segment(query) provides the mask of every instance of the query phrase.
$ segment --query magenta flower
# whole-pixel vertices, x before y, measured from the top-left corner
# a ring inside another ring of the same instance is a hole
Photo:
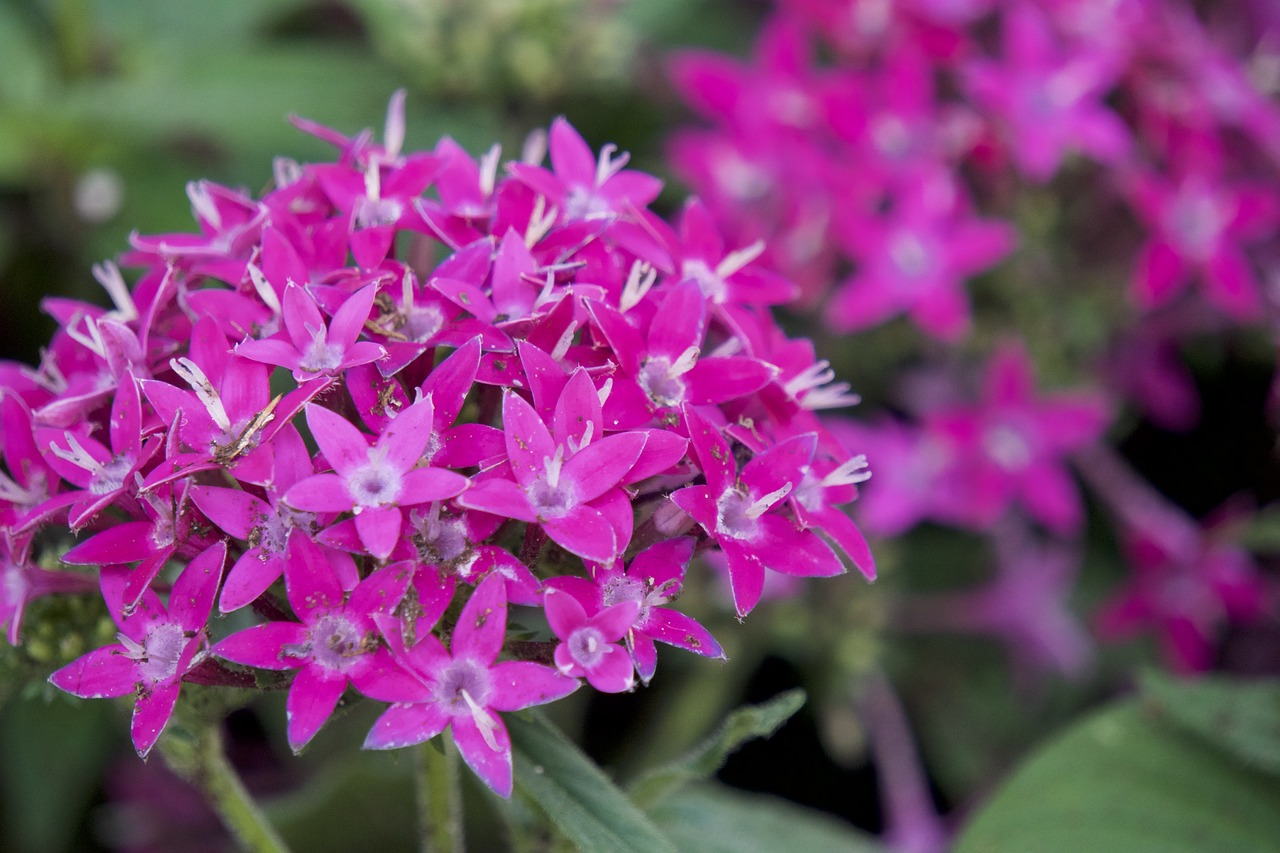
[[[1207,299],[1231,317],[1244,321],[1256,319],[1262,307],[1261,290],[1244,246],[1272,234],[1280,220],[1280,208],[1272,191],[1232,185],[1217,177],[1212,164],[1169,179],[1141,175],[1134,184],[1133,201],[1137,213],[1152,231],[1141,251],[1135,281],[1135,294],[1142,307],[1153,307],[1167,302],[1184,289],[1195,274],[1200,274]]]
[[[1120,118],[1103,105],[1102,100],[1117,78],[1116,58],[1078,44],[1068,54],[1055,38],[1049,22],[1041,11],[1031,2],[1015,2],[1003,15],[1003,63],[975,61],[966,68],[966,82],[978,102],[1005,123],[1012,157],[1028,176],[1043,183],[1054,175],[1067,152],[1079,151],[1111,166],[1128,156],[1132,144],[1127,129]]]
[[[734,604],[739,616],[745,616],[758,602],[763,591],[766,566],[783,574],[802,576],[833,576],[846,571],[841,561],[823,540],[777,511],[786,506],[785,499],[804,479],[804,470],[812,461],[817,437],[812,434],[798,436],[781,443],[752,458],[739,473],[732,452],[719,429],[694,409],[685,409],[693,450],[706,479],[706,485],[690,486],[672,493],[671,500],[691,517],[719,544],[727,559]]]
[[[549,625],[560,640],[554,654],[557,669],[563,676],[586,677],[591,685],[602,692],[613,693],[626,692],[634,689],[635,673],[633,662],[623,646],[616,645],[631,629],[640,613],[641,601],[634,599],[620,601],[590,616],[579,602],[571,595],[553,587],[546,590],[543,601]]]
[[[372,445],[349,421],[321,406],[311,405],[306,408],[307,424],[334,472],[314,475],[295,484],[284,496],[284,502],[295,509],[314,512],[353,512],[360,540],[374,557],[387,559],[400,537],[403,514],[400,508],[457,496],[467,487],[467,479],[453,472],[419,464],[432,434],[433,403],[428,397],[403,410]]]
[[[549,136],[549,146],[552,171],[536,166],[520,163],[509,166],[513,175],[545,197],[568,221],[625,215],[648,206],[657,196],[661,189],[661,181],[650,175],[623,168],[630,158],[626,152],[614,158],[617,146],[605,145],[597,160],[581,136],[561,117],[553,121]]]
[[[382,346],[370,341],[357,341],[373,306],[377,286],[370,285],[351,295],[326,325],[314,300],[300,285],[292,284],[285,288],[283,304],[283,318],[289,341],[278,338],[245,341],[236,346],[235,352],[243,357],[267,364],[285,367],[291,370],[296,381],[305,382],[321,377],[335,376],[350,367],[375,361],[387,354]]]
[[[533,407],[510,391],[504,396],[503,415],[510,475],[479,479],[457,499],[461,506],[523,521],[538,523],[552,540],[580,558],[609,563],[625,548],[630,536],[630,508],[625,531],[617,528],[605,505],[612,494],[621,494],[620,486],[645,449],[645,435],[626,432],[601,438],[588,434],[598,432],[598,425],[577,437],[559,431],[555,439]],[[566,386],[566,413],[559,423],[599,424],[601,418],[590,409],[592,400],[600,408],[593,391],[577,395],[570,389],[581,382],[592,383],[584,371],[579,373],[582,379]]]
[[[969,503],[977,518],[992,524],[1014,500],[1021,503],[1033,516],[1060,535],[1075,532],[1083,520],[1083,506],[1065,461],[1069,455],[1088,446],[1101,436],[1110,418],[1109,407],[1101,396],[1087,392],[1065,392],[1037,399],[1032,366],[1021,346],[1000,349],[988,364],[981,401],[977,405],[948,408],[926,415],[930,427],[951,436],[957,446],[964,449],[964,474],[971,488]]]
[[[361,690],[381,682],[390,664],[387,651],[379,645],[375,614],[391,612],[404,595],[413,573],[412,564],[397,563],[376,571],[358,584],[348,595],[344,593],[342,575],[354,575],[354,564],[349,556],[326,551],[303,535],[292,538],[285,570],[287,598],[300,622],[266,622],[233,634],[217,644],[210,653],[233,662],[269,670],[298,669],[287,698],[289,744],[296,753],[305,747],[333,712],[349,683]],[[330,561],[350,564],[338,573]]]
[[[481,583],[461,610],[448,651],[434,634],[426,634],[412,647],[405,647],[397,621],[380,619],[383,632],[396,658],[416,679],[376,693],[374,698],[394,702],[375,723],[363,746],[370,749],[395,749],[425,742],[449,728],[463,758],[481,780],[502,797],[512,795],[512,763],[510,739],[497,711],[514,711],[560,699],[577,689],[579,683],[546,666],[524,661],[497,662],[506,631],[506,600],[503,581],[492,576]]]
[[[685,570],[693,552],[694,540],[686,536],[662,541],[639,553],[624,570],[620,560],[609,566],[594,566],[591,580],[575,576],[565,576],[548,579],[546,586],[571,594],[584,611],[598,615],[620,603],[634,601],[639,604],[639,611],[623,637],[641,681],[647,685],[655,673],[657,661],[656,641],[676,646],[708,658],[723,659],[724,653],[720,645],[704,627],[691,617],[665,605],[677,599],[682,591]],[[589,664],[600,673],[596,678],[608,678],[608,666],[621,667],[587,648],[587,635],[573,639],[574,633],[586,623],[576,619],[576,612],[570,612],[566,621],[571,626],[563,633],[553,625],[553,629],[565,642],[561,644],[566,664],[585,669]],[[557,606],[562,614],[570,609],[560,602]],[[592,616],[593,630],[603,630]],[[569,671],[568,675],[579,675],[583,672]],[[609,691],[592,681],[598,689]]]
[[[1012,227],[1004,223],[979,219],[970,214],[951,176],[936,174],[916,176],[896,201],[893,211],[883,218],[850,217],[841,229],[840,237],[860,263],[857,272],[841,286],[831,302],[831,322],[836,329],[854,331],[874,326],[904,311],[924,332],[943,340],[954,341],[967,332],[970,322],[970,308],[962,282],[987,269],[1009,253],[1016,241]]]
[[[0,628],[7,628],[6,637],[11,646],[18,646],[25,609],[32,600],[48,595],[77,593],[91,591],[95,585],[94,579],[89,575],[72,572],[52,572],[30,565],[21,555],[12,553],[9,544],[0,538]]]
[[[139,755],[145,758],[159,737],[173,711],[183,676],[207,655],[205,630],[227,554],[226,542],[218,542],[191,561],[175,583],[167,609],[153,592],[146,591],[139,606],[127,616],[123,609],[125,574],[119,567],[105,566],[100,571],[102,593],[119,631],[116,644],[94,650],[52,674],[49,681],[57,687],[80,698],[112,698],[134,693],[136,697],[131,729],[133,743]]]
[[[1131,638],[1146,630],[1156,631],[1165,659],[1178,671],[1192,673],[1205,671],[1213,665],[1220,634],[1230,622],[1248,622],[1267,611],[1268,594],[1252,558],[1241,548],[1216,540],[1201,530],[1192,550],[1181,548],[1181,536],[1169,536],[1169,531],[1154,529],[1133,531],[1127,536],[1126,550],[1133,573],[1125,587],[1102,608],[1097,617],[1100,634],[1111,641]]]

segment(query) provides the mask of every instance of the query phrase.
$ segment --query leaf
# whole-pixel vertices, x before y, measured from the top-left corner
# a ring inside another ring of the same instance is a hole
[[[1272,505],[1262,509],[1249,520],[1240,535],[1239,544],[1246,549],[1265,554],[1273,554],[1280,553],[1280,507]]]
[[[1142,678],[1142,690],[1149,706],[1163,714],[1175,725],[1217,747],[1249,766],[1273,774],[1280,774],[1280,683],[1274,680],[1248,682],[1219,677],[1193,681],[1177,681],[1154,673]]]
[[[37,853],[69,849],[83,815],[105,771],[114,744],[122,737],[115,720],[116,709],[111,702],[84,702],[55,697],[52,702],[42,698],[14,700],[0,717],[0,791],[3,795],[3,824],[0,828],[0,847]]]
[[[698,784],[687,789],[678,797],[667,798],[650,812],[653,819],[679,849],[704,853],[777,853],[781,851],[842,851],[846,853],[880,853],[885,849],[871,837],[824,813],[797,805],[773,796],[745,793],[719,784]]]
[[[1075,853],[1087,850],[1121,850],[1131,853],[1200,853],[1280,849],[1280,780],[1242,766],[1217,750],[1188,735],[1131,699],[1105,709],[1072,727],[1039,750],[1007,780],[961,834],[955,853],[995,853],[1034,850],[1038,853]]]
[[[803,706],[806,697],[803,690],[797,689],[782,693],[765,703],[739,709],[730,714],[718,731],[686,755],[668,765],[646,772],[628,785],[628,793],[640,807],[648,807],[687,783],[709,778],[721,767],[729,756],[748,741],[771,736]]]
[[[507,716],[506,721],[513,747],[516,790],[536,802],[561,832],[580,849],[601,853],[632,850],[636,853],[673,853],[676,849],[651,821],[589,758],[539,715],[527,712]]]

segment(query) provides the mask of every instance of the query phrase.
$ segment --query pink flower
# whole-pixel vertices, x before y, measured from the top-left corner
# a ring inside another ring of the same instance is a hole
[[[586,677],[591,685],[602,692],[615,693],[631,691],[634,687],[634,666],[624,647],[615,644],[630,631],[640,612],[641,603],[636,599],[624,600],[609,606],[590,616],[574,597],[553,587],[544,592],[544,605],[548,621],[554,634],[561,639],[554,652],[557,669],[561,674],[573,677]]]
[[[372,308],[376,290],[375,285],[369,285],[350,297],[334,315],[330,324],[326,325],[314,300],[301,286],[291,284],[284,289],[283,318],[289,341],[278,338],[245,341],[236,346],[236,353],[255,361],[290,368],[295,380],[301,382],[337,375],[349,367],[374,361],[387,354],[382,346],[370,341],[357,341]]]
[[[55,686],[80,698],[108,698],[136,694],[131,730],[133,743],[139,755],[146,758],[173,712],[183,676],[207,654],[205,629],[227,554],[226,542],[219,542],[191,561],[175,583],[167,609],[150,590],[131,614],[123,611],[124,572],[119,567],[103,566],[100,573],[102,592],[112,616],[120,630],[115,644],[94,650],[52,674],[49,680]]]
[[[685,487],[671,494],[671,500],[689,515],[719,544],[727,559],[735,608],[744,617],[759,601],[764,583],[766,566],[784,574],[803,576],[833,576],[846,570],[836,554],[811,530],[805,530],[776,510],[784,508],[787,495],[804,480],[803,468],[812,461],[817,436],[804,435],[789,439],[756,456],[738,472],[731,449],[718,428],[694,409],[686,409],[692,447],[707,480],[706,485]]]
[[[375,698],[394,702],[375,723],[364,744],[369,749],[400,748],[427,741],[449,727],[464,761],[499,796],[510,797],[512,789],[512,761],[509,735],[497,712],[518,710],[560,699],[578,688],[578,682],[542,665],[524,661],[496,662],[503,644],[506,627],[506,598],[502,581],[492,576],[479,585],[460,613],[448,651],[434,634],[423,635],[414,646],[405,647],[397,621],[383,618],[379,622],[396,659],[415,679],[376,692]]]
[[[431,435],[433,404],[429,397],[400,412],[372,446],[349,421],[319,405],[306,407],[307,424],[329,463],[334,466],[334,473],[316,474],[297,483],[284,495],[285,503],[295,509],[317,512],[352,512],[361,541],[372,555],[383,560],[391,554],[400,535],[403,516],[401,508],[456,496],[467,487],[467,479],[451,471],[419,465]]]
[[[386,650],[379,647],[375,614],[391,612],[402,598],[412,575],[411,564],[397,563],[372,573],[345,595],[341,575],[355,577],[355,568],[349,556],[327,553],[303,535],[291,539],[285,571],[288,601],[301,622],[268,622],[240,631],[217,643],[211,654],[243,665],[272,670],[299,669],[288,692],[288,733],[290,746],[296,753],[308,744],[335,709],[349,683],[360,689],[379,681],[390,664]],[[336,571],[330,561],[348,564],[343,572]]]

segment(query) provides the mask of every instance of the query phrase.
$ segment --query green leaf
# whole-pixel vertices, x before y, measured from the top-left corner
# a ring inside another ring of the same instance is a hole
[[[536,712],[507,716],[506,721],[513,747],[516,790],[536,802],[561,832],[580,849],[601,853],[632,851],[636,853],[673,853],[677,849],[609,778],[584,754]]]
[[[1274,505],[1263,508],[1251,519],[1241,532],[1239,544],[1250,550],[1266,554],[1280,553],[1280,507]]]
[[[679,849],[704,853],[779,853],[783,851],[841,851],[845,853],[880,853],[885,849],[871,837],[824,813],[797,805],[773,796],[746,793],[717,784],[698,784],[687,789],[678,797],[667,798],[650,812],[653,819]]]
[[[1119,851],[1129,853],[1201,853],[1280,849],[1280,780],[1250,769],[1175,727],[1136,700],[1127,700],[1083,720],[1043,747],[1013,774],[965,829],[955,849],[956,853]]]
[[[1208,678],[1191,682],[1177,681],[1151,673],[1142,679],[1142,689],[1149,706],[1186,731],[1222,749],[1248,766],[1273,774],[1280,774],[1280,683],[1274,680],[1247,682],[1224,678]]]
[[[12,701],[0,716],[0,789],[3,795],[0,847],[37,853],[68,849],[88,804],[101,779],[120,733],[114,719],[116,710],[112,703],[69,700],[59,696],[50,701],[40,697]]]
[[[739,709],[730,714],[718,731],[686,755],[668,765],[646,772],[628,785],[628,793],[640,807],[648,807],[685,784],[709,778],[722,766],[728,757],[745,743],[751,740],[770,737],[803,706],[806,697],[803,690],[797,689],[782,693],[765,703]]]

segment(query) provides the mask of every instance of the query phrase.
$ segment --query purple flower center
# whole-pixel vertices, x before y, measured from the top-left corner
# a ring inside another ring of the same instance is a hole
[[[90,483],[89,490],[93,495],[105,495],[121,490],[124,486],[125,479],[134,466],[132,460],[126,456],[116,456],[93,473]]]
[[[317,330],[312,330],[312,340],[303,353],[299,363],[300,368],[304,371],[312,373],[331,373],[342,365],[344,349],[340,344],[332,344],[327,341],[327,334],[325,328]]]
[[[3,572],[3,576],[0,580],[0,618],[7,614],[17,607],[28,587],[25,574],[18,565],[6,561]]]
[[[395,199],[377,199],[365,197],[359,204],[356,213],[356,223],[358,227],[363,228],[390,225],[394,225],[401,217],[403,210],[403,205]]]
[[[647,618],[649,609],[648,592],[647,585],[639,579],[621,575],[604,582],[601,588],[603,606],[607,608],[619,603],[627,601],[638,601],[642,605],[636,620],[637,625],[642,624]]]
[[[566,515],[577,503],[576,490],[571,482],[560,478],[564,460],[564,446],[557,446],[555,456],[544,459],[544,469],[526,489],[526,496],[540,518],[557,518]]]
[[[260,516],[260,524],[255,527],[249,541],[260,549],[263,559],[270,555],[283,554],[287,548],[289,534],[294,527],[309,528],[315,521],[315,513],[294,510],[281,503],[275,505],[273,514]]]
[[[310,659],[323,668],[340,672],[350,667],[367,651],[366,634],[355,623],[344,615],[331,613],[320,617],[309,630]],[[285,654],[291,653],[286,649]]]
[[[748,494],[733,489],[722,494],[717,503],[717,513],[716,532],[738,539],[746,540],[753,539],[758,533],[757,515],[751,515],[753,502]]]
[[[990,458],[1006,471],[1013,472],[1023,471],[1033,460],[1033,452],[1024,434],[1013,426],[1004,423],[994,425],[986,430],[983,437],[983,446]]]
[[[686,260],[682,266],[682,276],[686,278],[692,278],[699,286],[704,295],[712,302],[718,304],[724,302],[727,296],[727,287],[725,281],[702,260],[694,258]]]
[[[438,333],[444,324],[444,317],[439,308],[433,305],[416,306],[404,316],[403,323],[398,331],[410,341],[420,343],[426,342]]]
[[[889,249],[890,258],[901,275],[910,279],[919,279],[931,271],[934,265],[929,249],[918,235],[908,232],[901,232],[892,239]]]
[[[608,200],[600,196],[591,189],[583,186],[575,186],[567,194],[564,205],[564,215],[567,220],[575,220],[597,218],[610,214],[612,210]]]
[[[447,713],[455,716],[473,714],[475,708],[482,708],[487,705],[492,687],[489,669],[464,658],[454,661],[440,673],[436,687],[436,701],[440,703]]]
[[[598,629],[585,625],[575,630],[566,641],[567,648],[573,660],[585,669],[590,670],[597,666],[613,648]]]
[[[1204,188],[1193,186],[1182,190],[1167,209],[1166,224],[1172,238],[1184,254],[1196,260],[1205,261],[1212,256],[1228,223],[1229,212],[1223,203]]]
[[[154,623],[147,628],[143,642],[143,655],[139,661],[139,670],[144,679],[152,684],[171,680],[177,676],[180,659],[188,641],[181,626],[173,623]]]
[[[684,399],[686,385],[674,370],[671,360],[664,356],[652,356],[645,361],[638,372],[637,381],[643,391],[656,405],[664,407],[676,406]]]
[[[371,452],[369,461],[355,469],[347,476],[346,485],[348,491],[357,507],[378,507],[395,505],[402,491],[403,480],[401,472],[381,458],[375,452]]]
[[[421,562],[433,565],[451,564],[467,553],[470,543],[465,524],[461,518],[443,518],[438,515],[438,504],[433,507],[433,514],[411,513],[410,518],[416,530],[414,541]]]

